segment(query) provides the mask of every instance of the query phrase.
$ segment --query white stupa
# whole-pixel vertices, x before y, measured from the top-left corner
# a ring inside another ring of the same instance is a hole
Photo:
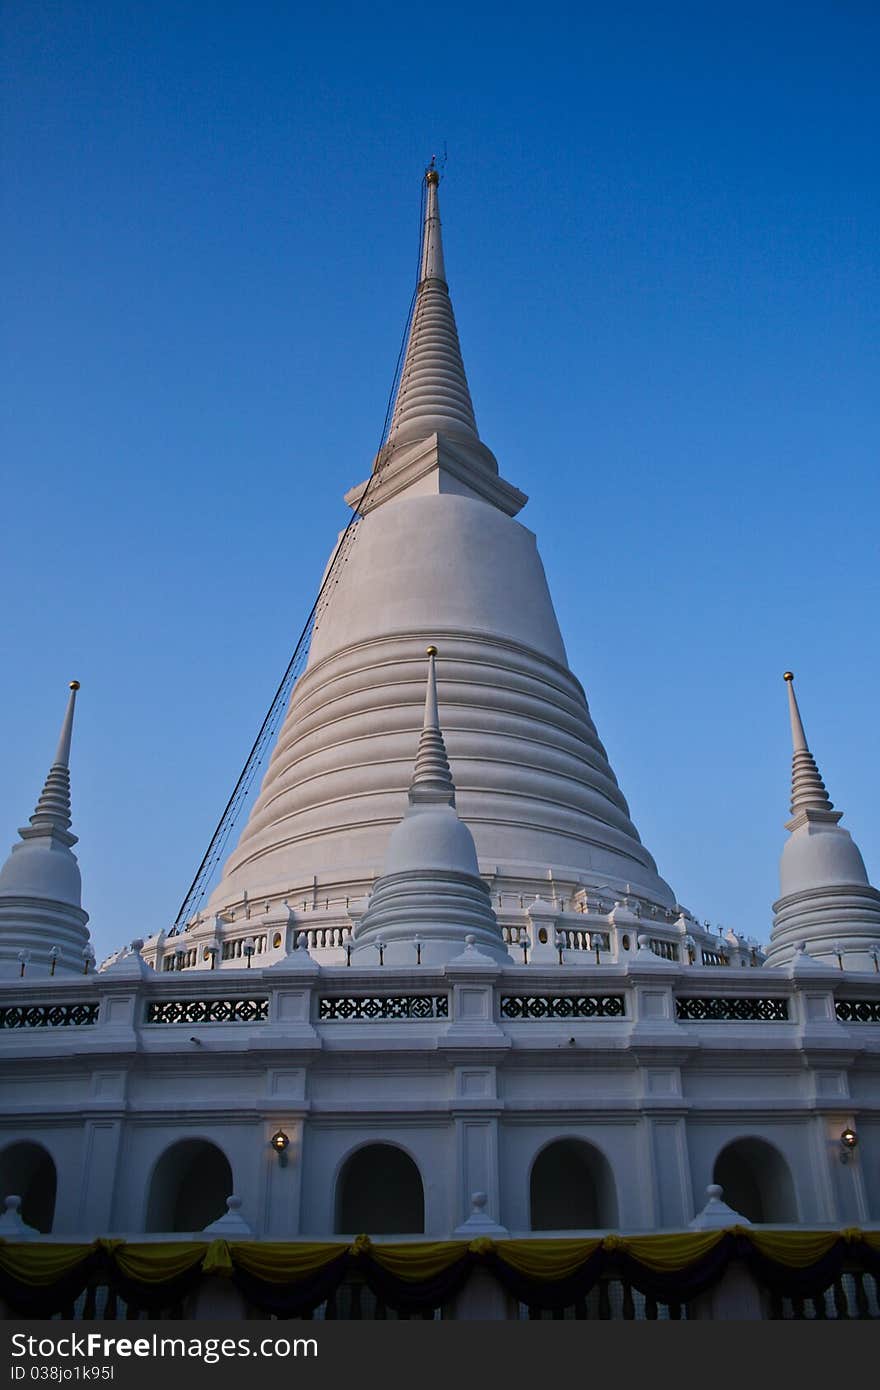
[[[69,765],[75,703],[79,682],[73,680],[55,755],[29,824],[19,830],[20,842],[14,846],[0,872],[0,972],[23,975],[29,968],[81,972],[92,955],[87,927],[88,915],[82,908],[80,868],[72,849],[78,838],[72,832]]]
[[[639,837],[588,710],[582,687],[570,670],[533,533],[513,518],[528,499],[499,476],[496,459],[479,438],[446,280],[438,208],[438,174],[428,172],[420,282],[389,436],[375,460],[372,482],[352,489],[346,500],[364,513],[346,563],[313,635],[307,670],[297,684],[258,799],[208,907],[208,916],[239,911],[246,901],[280,903],[314,893],[340,903],[367,894],[384,861],[388,836],[402,815],[422,700],[424,645],[435,640],[442,648],[441,694],[449,753],[455,768],[458,812],[473,834],[481,873],[490,878],[494,894],[544,892],[549,878],[571,895],[592,884],[608,890],[610,902],[626,894],[666,912],[676,900]]]
[[[767,963],[771,967],[789,962],[798,948],[805,947],[812,958],[829,957],[853,970],[871,970],[880,944],[880,892],[870,884],[862,856],[848,831],[839,826],[843,813],[834,809],[806,740],[794,688],[793,672],[784,675],[787,684],[793,745],[791,817],[786,826],[790,833],[780,860],[780,898],[774,905],[775,915]]]
[[[353,960],[357,962],[362,951],[382,944],[389,964],[412,960],[412,942],[419,944],[419,961],[435,964],[452,960],[469,944],[502,964],[511,964],[484,880],[480,877],[473,837],[456,812],[455,789],[439,721],[435,669],[436,647],[427,648],[429,666],[424,722],[410,786],[406,814],[390,835],[382,874],[370,898],[368,910],[355,929]]]

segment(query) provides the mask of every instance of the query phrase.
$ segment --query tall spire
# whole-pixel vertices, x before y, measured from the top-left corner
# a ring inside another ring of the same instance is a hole
[[[792,771],[791,816],[797,817],[806,812],[821,813],[830,820],[839,821],[843,813],[835,812],[807,742],[794,689],[794,674],[790,671],[786,671],[783,678],[787,684],[793,748]]]
[[[423,725],[409,792],[410,805],[431,803],[455,806],[455,790],[441,729],[439,723],[435,661],[438,649],[432,645],[427,648],[429,664]]]
[[[71,824],[71,811],[69,761],[76,696],[81,684],[74,680],[69,683],[70,693],[55,755],[34,812],[30,819],[31,826],[38,831],[68,831]],[[67,841],[70,845],[76,842],[76,837],[67,835]]]
[[[496,457],[479,437],[446,279],[438,197],[439,174],[432,164],[425,173],[425,193],[419,279],[399,383],[387,438],[375,457],[371,478],[348,490],[344,500],[364,516],[390,500],[409,495],[449,493],[482,499],[511,517],[517,514],[528,500],[525,494],[500,476]]]
[[[454,314],[446,282],[438,198],[439,173],[432,167],[425,174],[426,194],[419,287],[389,434],[389,444],[394,446],[438,433],[476,442],[479,437],[463,363]]]

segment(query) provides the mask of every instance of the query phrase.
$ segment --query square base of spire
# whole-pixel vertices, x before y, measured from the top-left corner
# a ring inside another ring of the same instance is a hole
[[[364,516],[383,503],[405,494],[423,495],[449,493],[476,498],[486,501],[511,517],[516,515],[528,500],[526,495],[499,476],[497,462],[489,449],[483,443],[449,439],[446,435],[433,434],[424,439],[386,451],[388,446],[377,455],[371,479],[354,487],[345,494],[345,502]]]

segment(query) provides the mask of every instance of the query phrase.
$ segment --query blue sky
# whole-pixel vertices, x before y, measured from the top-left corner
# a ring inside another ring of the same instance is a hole
[[[3,9],[4,513],[0,762],[0,853],[30,813],[52,753],[70,677],[83,681],[73,757],[75,827],[98,954],[172,921],[301,628],[344,511],[342,492],[364,476],[377,442],[416,267],[419,177],[429,155],[447,145],[442,201],[448,270],[479,427],[508,477],[532,497],[520,520],[536,532],[570,656],[642,836],[684,904],[713,921],[766,939],[786,816],[789,749],[782,669],[794,668],[810,743],[876,882],[880,876],[877,719],[878,321],[878,11],[872,4],[409,6],[7,0]]]

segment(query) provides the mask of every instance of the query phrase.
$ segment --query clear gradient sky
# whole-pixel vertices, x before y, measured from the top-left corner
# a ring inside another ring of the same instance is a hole
[[[82,680],[73,756],[74,822],[97,955],[172,922],[308,611],[334,536],[345,520],[342,492],[364,477],[376,447],[416,266],[420,175],[432,152],[449,149],[441,197],[450,284],[481,435],[531,501],[519,519],[536,532],[569,654],[643,839],[682,901],[701,917],[767,939],[786,815],[790,751],[782,670],[794,668],[808,736],[831,794],[880,882],[878,715],[878,213],[880,13],[873,3],[463,5],[6,0],[2,8],[3,482],[0,855],[31,811],[52,754],[70,677]]]

